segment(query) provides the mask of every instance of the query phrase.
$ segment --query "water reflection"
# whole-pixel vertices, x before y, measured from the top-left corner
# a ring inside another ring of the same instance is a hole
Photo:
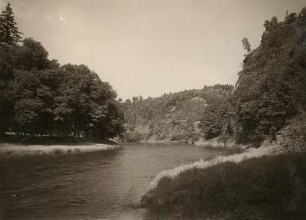
[[[145,192],[155,175],[161,171],[184,163],[188,163],[203,158],[210,157],[221,152],[198,147],[194,147],[181,145],[177,146],[167,146],[157,145],[153,146],[143,145],[131,145],[118,151],[89,153],[73,155],[43,156],[29,156],[20,158],[0,159],[0,199],[1,203],[0,216],[4,219],[123,219],[149,219],[155,217],[142,209],[134,209],[141,196]]]

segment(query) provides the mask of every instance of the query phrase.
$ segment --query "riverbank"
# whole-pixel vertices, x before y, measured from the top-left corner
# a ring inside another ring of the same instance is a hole
[[[13,133],[11,134],[0,135],[0,144],[3,143],[19,144],[30,145],[81,145],[85,145],[90,143],[101,144],[105,144],[116,145],[118,142],[112,139],[99,140],[101,141],[86,139],[81,137],[65,136],[43,136],[21,135],[17,135]]]
[[[302,207],[306,207],[306,189],[305,191],[306,180],[305,176],[306,170],[306,153],[285,153],[281,151],[275,146],[271,147],[264,147],[257,149],[250,149],[243,153],[234,155],[217,157],[207,161],[202,160],[189,165],[181,166],[170,170],[164,171],[157,175],[146,194],[141,198],[141,206],[148,208],[150,210],[159,210],[174,215],[184,217],[196,216],[217,218],[220,217],[227,217],[231,219],[289,219],[303,219],[306,215],[306,210]]]
[[[7,156],[11,157],[12,156],[35,155],[48,155],[71,154],[91,152],[106,151],[116,150],[122,148],[122,146],[118,145],[92,143],[89,143],[64,145],[60,144],[50,145],[28,145],[20,144],[4,143],[0,143],[0,156]]]
[[[221,141],[219,137],[216,138],[208,140],[205,140],[201,138],[198,140],[192,143],[187,143],[184,141],[180,141],[178,140],[172,141],[168,139],[158,140],[151,139],[138,141],[140,142],[138,143],[151,144],[166,144],[164,145],[170,144],[168,145],[175,144],[187,144],[193,146],[201,146],[211,148],[219,148],[238,149],[243,150],[249,147],[246,145],[241,145],[236,144],[234,140],[227,141],[226,144],[222,141]]]
[[[205,139],[201,138],[193,143],[193,145],[198,146],[203,146],[213,148],[233,148],[237,149],[237,148],[241,149],[245,149],[249,146],[245,145],[238,144],[233,140],[229,140],[225,142],[219,139],[221,138],[219,137],[208,140],[203,140]]]

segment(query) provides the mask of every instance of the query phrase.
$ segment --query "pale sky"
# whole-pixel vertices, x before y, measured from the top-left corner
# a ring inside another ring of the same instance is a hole
[[[241,41],[242,37],[247,37],[253,49],[258,46],[263,30],[263,21],[276,15],[282,21],[286,12],[299,12],[306,4],[306,0],[10,0],[20,31],[24,33],[24,37],[32,37],[36,40],[42,42],[43,46],[48,50],[50,58],[55,59],[62,63],[84,64],[97,73],[103,81],[108,81],[117,92],[119,97],[124,99],[140,95],[144,97],[150,96],[154,97],[166,93],[189,89],[198,89],[204,86],[219,83],[234,84],[237,78],[237,73],[241,68],[244,53]],[[0,0],[1,10],[8,1]]]

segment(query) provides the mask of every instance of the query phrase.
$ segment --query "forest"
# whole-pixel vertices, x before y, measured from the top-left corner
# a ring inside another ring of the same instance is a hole
[[[9,3],[0,15],[0,135],[8,134],[21,136],[74,137],[89,140],[103,140],[122,135],[123,131],[123,114],[118,102],[116,100],[117,95],[109,83],[102,81],[97,74],[84,65],[77,65],[69,64],[61,65],[55,60],[50,60],[46,49],[38,42],[31,38],[22,39],[22,34],[19,30],[14,18],[14,13]]]

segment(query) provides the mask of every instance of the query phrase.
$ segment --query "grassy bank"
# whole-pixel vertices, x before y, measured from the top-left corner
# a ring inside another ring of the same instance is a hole
[[[79,145],[83,144],[87,144],[90,142],[92,143],[109,144],[113,145],[117,143],[113,140],[107,139],[99,141],[91,140],[79,137],[65,136],[44,136],[26,135],[22,135],[6,134],[4,135],[0,135],[0,144],[3,143],[20,144],[33,145],[31,144],[40,145],[54,145],[58,144],[63,145],[73,145],[77,144]]]
[[[191,142],[181,141],[177,140],[173,141],[169,139],[157,140],[150,139],[148,140],[143,140],[136,142],[126,142],[129,143],[135,143],[154,144],[163,144],[167,145],[176,144],[185,144],[197,146],[201,146],[211,148],[238,149],[242,150],[247,148],[249,146],[247,145],[236,144],[234,140],[230,140],[226,142],[226,144],[223,143],[225,142],[219,139],[221,138],[218,137],[213,139],[207,140],[205,140],[202,138],[192,143]]]
[[[2,156],[9,157],[13,156],[34,155],[48,155],[71,154],[91,152],[104,151],[116,150],[121,148],[121,146],[117,145],[90,143],[84,144],[86,143],[79,144],[59,145],[61,144],[45,145],[36,145],[38,144],[32,145],[16,144],[8,143],[0,143],[0,157]]]
[[[196,140],[193,144],[197,146],[206,146],[212,148],[235,148],[235,149],[239,148],[243,149],[247,147],[246,145],[239,145],[233,140],[227,140],[224,144],[224,141],[219,137],[218,137],[208,140],[203,140],[205,139],[201,138],[197,141]]]
[[[115,141],[111,140],[106,140],[102,142],[90,142],[82,138],[69,137],[41,136],[19,135],[0,135],[0,156],[11,156],[34,155],[47,155],[68,154],[83,153],[87,152],[102,151],[115,150],[121,148]]]
[[[306,153],[301,154],[277,154],[260,157],[255,157],[246,160],[242,159],[237,159],[237,161],[225,160],[217,163],[216,160],[211,161],[212,166],[206,165],[194,165],[187,168],[170,172],[161,174],[153,181],[151,189],[142,197],[141,205],[152,210],[164,211],[165,213],[188,217],[195,216],[215,217],[225,219],[305,219],[306,215]]]

